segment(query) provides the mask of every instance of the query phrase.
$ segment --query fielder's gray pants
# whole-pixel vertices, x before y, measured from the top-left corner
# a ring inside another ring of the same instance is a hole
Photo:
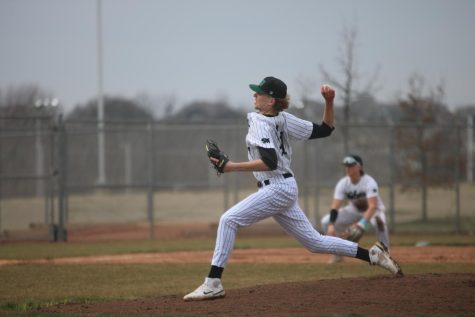
[[[353,205],[349,204],[339,209],[337,218],[335,222],[335,229],[338,235],[342,234],[348,227],[357,222],[362,218],[364,213],[358,211]],[[377,210],[373,216],[370,220],[370,222],[375,232],[377,239],[382,242],[389,247],[389,238],[384,210]],[[322,229],[327,233],[327,229],[329,222],[330,218],[330,214],[326,214],[321,220]]]

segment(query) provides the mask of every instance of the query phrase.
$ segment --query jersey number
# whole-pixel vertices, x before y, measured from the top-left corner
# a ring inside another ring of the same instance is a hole
[[[281,154],[283,155],[287,155],[287,152],[285,151],[284,142],[284,134],[282,130],[280,133],[280,138],[279,136],[280,141],[280,145],[279,147],[281,150]]]

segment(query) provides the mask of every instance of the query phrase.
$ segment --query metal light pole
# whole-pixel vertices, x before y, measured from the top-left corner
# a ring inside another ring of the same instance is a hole
[[[98,73],[98,109],[97,113],[98,127],[98,184],[103,186],[106,182],[105,169],[105,151],[104,122],[104,115],[103,80],[103,62],[102,57],[103,53],[102,46],[102,0],[97,0],[97,61],[98,65],[97,69]]]
[[[66,211],[64,207],[64,195],[59,194],[64,192],[64,188],[67,184],[63,182],[57,182],[59,204],[58,205],[59,225],[54,223],[54,189],[55,175],[60,179],[65,179],[65,166],[58,167],[55,163],[56,161],[63,162],[65,153],[61,152],[55,152],[56,146],[54,141],[55,137],[54,133],[50,133],[51,147],[50,160],[51,168],[49,173],[45,173],[45,157],[43,139],[47,135],[44,131],[42,121],[48,118],[43,116],[35,118],[35,148],[36,158],[37,196],[44,196],[45,203],[44,210],[44,223],[50,226],[50,236],[53,241],[58,241],[58,237],[62,241],[66,241],[66,235],[64,218]],[[37,115],[47,115],[50,120],[54,118],[56,120],[56,115],[62,116],[59,109],[60,101],[54,97],[52,98],[40,98],[36,100],[34,105],[37,110]],[[60,171],[56,175],[54,171]],[[44,186],[48,186],[46,190]]]
[[[44,153],[42,140],[43,128],[41,118],[35,117],[35,140],[36,162],[36,175],[39,179],[44,176]],[[59,99],[54,97],[50,98],[37,99],[35,102],[35,108],[38,109],[38,113],[40,116],[42,112],[47,114],[51,114],[51,109],[55,110],[60,104]],[[42,196],[44,193],[42,184],[38,181],[37,188],[37,196]]]
[[[40,118],[36,117],[35,120],[35,142],[36,164],[36,177],[38,178],[36,182],[36,196],[40,197],[44,195],[44,189],[43,182],[39,180],[44,176],[44,152],[43,145],[41,137],[42,131],[42,123]],[[47,100],[37,100],[35,104],[36,109],[40,109],[40,108],[48,106],[47,104]]]

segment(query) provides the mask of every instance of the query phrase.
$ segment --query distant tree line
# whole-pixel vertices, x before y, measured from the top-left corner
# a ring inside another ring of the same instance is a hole
[[[444,91],[442,85],[435,88],[427,87],[423,77],[414,74],[409,80],[409,88],[406,96],[390,104],[380,104],[369,92],[362,92],[354,95],[351,105],[347,109],[337,104],[335,109],[336,125],[350,127],[355,124],[372,124],[395,125],[398,168],[397,172],[398,182],[409,187],[424,183],[441,186],[448,185],[453,178],[450,169],[437,167],[459,165],[461,172],[466,164],[465,159],[456,161],[453,152],[457,150],[457,134],[453,132],[457,125],[464,126],[468,115],[475,115],[475,105],[451,110],[443,103]],[[51,94],[35,85],[28,85],[0,92],[0,176],[14,175],[18,176],[34,175],[38,172],[37,153],[38,141],[46,148],[50,147],[51,140],[45,132],[55,129],[55,119],[63,110],[60,104],[54,107],[42,104],[37,101],[47,99]],[[192,102],[173,112],[167,110],[161,118],[155,117],[152,106],[143,104],[142,100],[115,96],[106,96],[104,100],[105,120],[114,124],[108,125],[107,144],[110,159],[107,167],[112,171],[121,169],[125,162],[123,145],[137,146],[148,141],[144,137],[131,127],[130,122],[171,124],[184,123],[211,125],[218,123],[237,123],[245,127],[246,112],[252,111],[251,106],[247,109],[237,109],[222,101],[215,102],[201,101]],[[70,136],[74,147],[69,149],[70,163],[78,173],[71,175],[78,184],[93,184],[97,171],[89,163],[96,161],[97,138],[97,99],[92,99],[75,107],[62,119],[71,127],[84,127],[84,133]],[[320,99],[305,98],[302,102],[303,108],[292,107],[289,111],[317,123],[322,119],[323,105]],[[134,160],[136,179],[147,179],[146,163],[148,158],[145,153]],[[358,145],[358,138],[371,139],[375,146],[386,146],[383,140],[373,133],[356,136],[349,133],[346,141]],[[20,186],[9,180],[7,189],[4,184],[2,191],[18,192]],[[52,153],[45,151],[43,160],[45,165],[54,159]],[[34,192],[36,187],[33,183],[26,188],[23,184],[21,192],[30,193]],[[348,122],[344,124],[344,111],[348,111]],[[117,181],[123,180],[124,175],[115,176]],[[43,132],[38,140],[38,130]],[[161,166],[165,172],[174,173]]]

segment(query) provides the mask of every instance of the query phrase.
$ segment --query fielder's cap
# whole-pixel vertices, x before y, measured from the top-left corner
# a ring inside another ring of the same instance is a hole
[[[342,164],[346,166],[352,166],[358,164],[361,166],[363,166],[363,162],[360,156],[356,155],[348,155],[343,159]]]
[[[277,78],[269,76],[271,77],[266,77],[261,81],[259,85],[251,84],[249,85],[250,89],[254,91],[259,94],[265,94],[270,96],[276,98],[282,99],[286,97],[287,93],[287,87],[285,83],[281,80]]]

